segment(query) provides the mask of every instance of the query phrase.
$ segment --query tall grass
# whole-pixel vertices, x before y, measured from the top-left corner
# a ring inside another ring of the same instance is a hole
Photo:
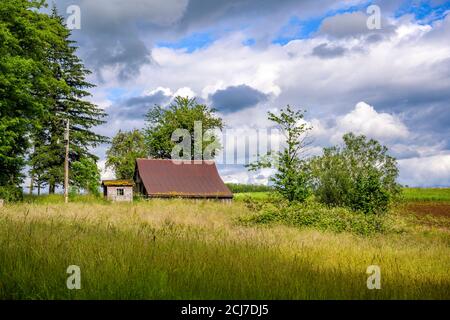
[[[411,224],[401,233],[364,237],[344,233],[336,234],[306,229],[301,230],[284,226],[264,227],[246,227],[237,223],[238,218],[251,214],[241,202],[230,205],[211,202],[189,202],[178,200],[141,202],[136,204],[25,204],[8,206],[0,210],[0,298],[7,299],[407,299],[450,299],[450,277],[448,273],[450,262],[450,240],[446,231]],[[382,274],[382,290],[368,290],[366,286],[366,268],[372,264],[380,265]],[[66,270],[69,265],[80,265],[82,290],[66,289]]]

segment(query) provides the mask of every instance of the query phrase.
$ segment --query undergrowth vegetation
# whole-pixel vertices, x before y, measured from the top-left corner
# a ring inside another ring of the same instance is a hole
[[[289,203],[280,198],[272,196],[265,200],[260,200],[247,197],[244,201],[246,205],[254,214],[240,219],[241,223],[248,224],[252,223],[259,224],[280,223],[295,227],[299,227],[314,228],[319,230],[337,232],[349,232],[366,236],[378,233],[384,233],[392,230],[390,225],[391,217],[387,214],[365,214],[361,212],[355,212],[349,209],[342,207],[329,207],[310,199],[305,202],[301,202]]]

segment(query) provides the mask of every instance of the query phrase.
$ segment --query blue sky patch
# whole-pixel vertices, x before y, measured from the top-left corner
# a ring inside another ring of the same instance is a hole
[[[158,47],[163,47],[175,49],[185,49],[188,53],[192,53],[196,50],[207,47],[214,42],[218,38],[210,32],[197,32],[173,42],[166,42],[164,41],[156,43]]]
[[[337,10],[333,10],[328,12],[321,16],[311,18],[306,20],[302,20],[297,17],[292,17],[286,25],[282,27],[280,31],[278,36],[271,43],[277,44],[284,45],[288,43],[293,40],[304,39],[311,38],[318,30],[324,19],[334,16],[346,13],[350,13],[363,10],[364,10],[373,2],[371,1],[366,2],[366,3]]]
[[[445,0],[442,4],[433,5],[433,1],[429,0],[422,1],[412,0],[406,0],[395,13],[395,18],[408,14],[414,15],[415,19],[425,24],[430,24],[435,21],[444,19],[447,13],[450,9],[450,2]]]

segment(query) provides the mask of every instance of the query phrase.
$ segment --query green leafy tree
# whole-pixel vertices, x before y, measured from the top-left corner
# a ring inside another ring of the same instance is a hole
[[[100,184],[100,173],[96,163],[92,158],[83,158],[78,161],[72,163],[72,169],[70,173],[72,185],[78,189],[84,190],[91,194],[98,196],[100,194],[99,190]]]
[[[368,140],[364,135],[356,136],[351,132],[343,136],[344,143],[342,147],[336,146],[324,149],[323,155],[312,160],[310,165],[313,176],[315,196],[323,203],[333,206],[343,206],[366,213],[379,213],[386,212],[392,202],[399,194],[401,189],[396,181],[399,172],[395,158],[388,154],[388,148],[373,139]]]
[[[34,146],[30,159],[31,170],[30,174],[34,181],[34,176],[38,176],[41,182],[49,185],[49,193],[54,193],[57,186],[62,184],[64,180],[64,171],[65,149],[64,133],[66,120],[70,120],[70,164],[85,158],[91,158],[94,162],[99,159],[89,151],[108,139],[93,132],[92,128],[104,123],[103,118],[105,114],[98,106],[85,100],[90,96],[89,90],[95,86],[85,80],[90,73],[84,66],[82,61],[76,54],[77,49],[74,42],[70,40],[70,31],[65,28],[63,18],[58,15],[54,7],[50,19],[54,27],[54,32],[61,41],[52,45],[48,50],[47,61],[53,77],[60,85],[49,95],[48,110],[41,118],[37,127],[31,136]]]
[[[146,114],[147,126],[145,131],[146,141],[149,148],[149,155],[154,158],[163,159],[170,159],[176,142],[172,141],[172,134],[178,129],[183,129],[188,131],[191,135],[191,159],[194,160],[195,156],[195,145],[196,141],[194,133],[195,131],[195,122],[201,122],[201,135],[202,149],[202,154],[204,154],[205,149],[213,143],[217,146],[210,154],[214,157],[219,148],[218,139],[214,134],[208,135],[206,133],[217,129],[222,130],[224,125],[222,119],[214,115],[216,110],[205,105],[197,103],[195,99],[176,97],[173,103],[166,109],[159,106],[154,107]]]
[[[294,109],[288,105],[286,109],[282,109],[279,115],[269,112],[268,119],[275,123],[277,127],[283,134],[285,138],[285,146],[282,150],[275,153],[271,152],[264,156],[258,161],[248,166],[250,171],[255,171],[264,168],[276,167],[277,171],[271,180],[276,191],[289,201],[304,201],[310,194],[310,189],[309,182],[310,178],[309,171],[304,158],[304,153],[308,144],[307,133],[312,129],[304,120],[304,111]]]
[[[107,157],[106,166],[113,169],[117,179],[133,179],[135,168],[136,159],[141,158],[145,158],[148,154],[144,136],[140,130],[134,130],[129,132],[125,132],[119,131],[113,139],[111,146],[106,153]]]
[[[48,15],[42,13],[38,10],[43,7],[45,1],[9,0],[2,0],[0,7],[0,186],[10,189],[18,187],[23,178],[21,172],[25,164],[25,154],[29,145],[29,135],[43,115],[47,113],[51,93],[62,85],[58,80],[54,78],[48,60],[48,53],[51,46],[60,44],[61,40],[57,34],[60,27],[56,26]],[[11,192],[12,195],[18,192]]]

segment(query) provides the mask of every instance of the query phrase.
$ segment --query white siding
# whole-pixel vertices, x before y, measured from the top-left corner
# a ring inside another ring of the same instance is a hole
[[[127,186],[123,187],[109,186],[107,188],[107,199],[112,201],[121,202],[132,202],[133,200],[133,187]],[[117,191],[118,189],[122,189],[124,190],[124,194],[122,195],[118,195]]]

